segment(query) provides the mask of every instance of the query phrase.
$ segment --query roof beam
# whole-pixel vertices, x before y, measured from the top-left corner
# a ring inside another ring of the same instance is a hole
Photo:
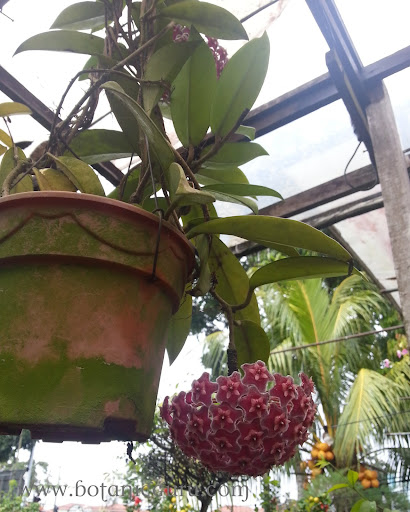
[[[285,218],[289,218],[308,211],[319,206],[330,203],[340,198],[353,194],[358,191],[369,189],[376,184],[374,169],[370,165],[349,173],[349,183],[344,176],[339,177],[290,197],[260,210],[260,215],[270,215]],[[383,207],[383,199],[380,193],[376,193],[362,199],[351,201],[343,205],[309,217],[305,217],[302,221],[319,229],[323,229],[343,220],[354,217],[379,208]],[[256,252],[265,248],[251,242],[243,242],[230,247],[233,253],[239,257]],[[406,160],[408,167],[410,162]]]
[[[51,110],[1,66],[0,67],[0,90],[12,100],[17,102],[21,102],[30,108],[32,112],[32,116],[37,122],[48,130],[51,130],[55,117],[55,113]],[[110,162],[99,163],[92,166],[103,176],[114,185],[118,185],[124,174],[115,165]],[[61,122],[60,117],[56,121]]]
[[[304,116],[341,98],[340,94],[335,85],[329,73],[327,73],[273,100],[250,112],[246,119],[246,124],[255,127],[257,137],[265,134]],[[378,81],[402,70],[410,66],[410,45],[382,59],[363,68],[362,75],[366,87]]]

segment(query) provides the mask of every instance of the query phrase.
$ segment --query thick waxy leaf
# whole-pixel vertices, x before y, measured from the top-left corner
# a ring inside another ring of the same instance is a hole
[[[205,221],[203,214],[202,207],[199,205],[192,205],[187,213],[186,213],[180,217],[183,223],[184,230],[189,230],[191,226],[193,226],[197,224]],[[210,218],[218,218],[214,205],[210,203],[206,206],[209,212]]]
[[[75,158],[63,156],[57,157],[48,153],[48,156],[52,157],[55,162],[56,162],[57,166],[74,185],[80,192],[103,196],[105,195],[103,188],[98,178],[92,168],[84,162]]]
[[[213,184],[209,185],[203,187],[203,190],[207,190],[231,194],[238,196],[270,196],[279,198],[283,199],[281,195],[276,191],[267,187],[256,185],[248,184],[222,183],[217,184]]]
[[[337,242],[321,232],[304,223],[289,219],[278,218],[269,216],[237,216],[212,220],[194,227],[187,234],[188,238],[204,233],[211,234],[227,234],[237,236],[264,245],[271,243],[301,248],[325,254],[343,261],[351,261],[351,255]]]
[[[278,260],[262,267],[255,272],[250,279],[250,287],[253,289],[265,284],[288,280],[313,278],[324,277],[331,277],[347,275],[349,272],[349,264],[343,261],[330,258],[311,256],[290,258]]]
[[[264,148],[257,143],[245,142],[240,142],[238,143],[227,143],[213,156],[203,164],[203,167],[216,170],[221,170],[238,166],[246,163],[260,156],[263,156],[268,154]],[[211,148],[207,148],[204,152],[202,156],[208,152]]]
[[[235,128],[242,114],[246,111],[251,109],[259,93],[265,78],[268,66],[270,47],[269,39],[265,33],[261,38],[252,40],[244,45],[239,51],[234,54],[225,67],[218,82],[211,114],[211,128],[213,133],[222,136],[226,135]]]
[[[172,83],[175,79],[188,59],[193,53],[200,43],[200,41],[189,41],[177,44],[172,43],[162,47],[152,55],[147,64],[144,76],[144,80],[155,82],[160,80]],[[144,108],[149,114],[161,97],[165,89],[163,86],[152,83],[143,85]]]
[[[121,102],[129,108],[131,112],[137,120],[141,129],[146,135],[150,145],[150,150],[155,156],[163,171],[166,172],[171,164],[174,160],[174,154],[169,144],[164,137],[159,129],[137,102],[128,96],[120,86],[114,82],[106,82],[103,87],[107,92],[108,94],[112,94],[118,98]]]
[[[94,129],[82,132],[74,138],[70,145],[75,154],[81,157],[84,162],[91,164],[122,158],[130,157],[134,151],[127,137],[120,131],[100,129]]]
[[[237,325],[235,325],[234,330],[235,344],[237,349],[238,363],[238,367],[244,363],[260,360],[264,361],[267,365],[269,359],[270,349],[269,339],[267,335],[260,325],[254,322],[245,320],[239,320]]]
[[[171,113],[174,126],[179,139],[186,148],[191,144],[195,146],[201,142],[207,131],[210,123],[210,111],[213,99],[217,81],[215,62],[210,48],[201,39],[201,41],[172,84],[171,105]]]
[[[13,143],[12,139],[11,138],[6,132],[1,129],[0,130],[0,142],[4,143],[8,148],[12,147]],[[1,109],[1,104],[0,107]]]
[[[192,315],[192,297],[186,293],[181,302],[179,310],[172,316],[168,332],[166,348],[168,354],[170,365],[174,362],[183,347],[190,330]]]
[[[120,100],[115,96],[110,93],[107,97],[111,107],[111,109],[117,120],[125,137],[129,142],[129,144],[136,154],[139,154],[139,125],[137,120],[128,107]],[[134,79],[130,80],[122,76],[114,75],[112,77],[130,98],[137,99],[139,92],[139,84]]]
[[[175,162],[170,165],[168,172],[170,187],[170,193],[173,206],[179,206],[195,204],[207,204],[215,201],[214,195],[208,192],[192,188],[187,181],[185,174],[181,166]]]
[[[197,179],[201,184],[205,185],[209,185],[217,183],[229,183],[248,184],[249,182],[246,176],[241,169],[237,168],[227,169],[222,170],[206,169],[202,168],[200,172],[196,174]]]
[[[215,199],[220,201],[233,203],[248,207],[256,216],[258,213],[258,207],[256,202],[250,198],[238,196],[231,194],[216,191],[212,191],[212,194]]]
[[[0,168],[0,189],[4,181],[12,170],[16,167],[16,163],[14,159],[14,148],[9,148],[4,154],[1,161]],[[26,176],[18,182],[16,186],[12,188],[10,192],[13,193],[29,192],[33,191],[33,186],[31,178],[28,176]],[[21,149],[17,147],[17,154],[19,160],[27,160],[25,154]]]
[[[41,191],[53,190],[60,191],[67,191],[76,192],[77,188],[61,171],[47,168],[48,169],[42,169],[40,170],[34,169],[34,171],[39,187]]]
[[[30,50],[42,50],[66,52],[70,52],[89,55],[104,55],[104,39],[87,33],[68,30],[58,30],[49,32],[41,33],[31,37],[21,44],[14,53],[16,54]],[[128,53],[127,49],[123,46],[123,55],[121,55],[115,47],[113,50],[113,58],[120,59],[125,57]]]
[[[50,28],[55,29],[83,30],[92,29],[105,24],[105,8],[104,3],[101,3],[93,1],[85,1],[83,2],[79,2],[69,6],[60,13]]]
[[[160,16],[168,18],[182,25],[189,26],[193,24],[198,31],[211,37],[229,40],[244,39],[248,39],[246,32],[239,20],[228,11],[215,5],[204,2],[199,2],[195,0],[186,0],[174,4],[161,10]]]
[[[228,247],[214,235],[212,242],[210,254],[208,262],[211,272],[215,274],[216,284],[215,290],[225,301],[232,305],[240,304],[244,302],[249,292],[249,279],[244,269]],[[255,295],[253,295],[249,305],[245,308],[236,312],[234,316],[236,320],[249,320],[258,324],[260,321],[259,311]]]
[[[254,127],[250,126],[240,125],[237,129],[235,133],[241,135],[245,136],[251,141],[255,139],[256,134],[256,130]]]
[[[22,104],[17,102],[6,102],[0,104],[0,117],[8,117],[13,115],[26,114],[31,114],[32,112],[29,108]]]

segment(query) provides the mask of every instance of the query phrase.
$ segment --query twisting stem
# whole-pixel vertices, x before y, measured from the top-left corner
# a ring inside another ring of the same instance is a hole
[[[228,134],[223,137],[216,138],[214,144],[206,154],[197,160],[193,162],[192,167],[194,171],[200,168],[203,163],[208,160],[217,153],[228,140],[236,131],[245,117],[249,113],[249,109],[245,109],[239,118],[235,125]]]
[[[170,22],[167,26],[133,52],[103,74],[86,92],[81,99],[75,106],[64,121],[63,121],[59,127],[60,131],[67,126],[72,118],[78,111],[91,94],[101,86],[109,75],[111,73],[125,66],[130,61],[143,52],[159,39],[169,30],[174,26],[174,22]],[[80,74],[84,73],[83,70]]]
[[[1,197],[5,197],[9,195],[11,190],[15,184],[14,182],[22,175],[26,174],[30,171],[26,168],[29,166],[29,162],[21,161],[21,159],[8,175],[4,181],[2,186],[1,193]]]
[[[214,297],[219,303],[225,314],[228,322],[229,334],[229,343],[227,351],[228,361],[228,374],[230,375],[234,372],[238,370],[237,353],[234,336],[234,319],[233,312],[231,307],[215,290],[211,290],[211,293]]]

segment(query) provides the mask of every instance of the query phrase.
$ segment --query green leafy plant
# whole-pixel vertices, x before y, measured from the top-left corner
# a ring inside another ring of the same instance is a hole
[[[229,12],[218,6],[196,0],[144,0],[137,2],[118,0],[99,0],[76,3],[66,8],[53,23],[51,31],[33,36],[20,45],[16,53],[31,50],[69,51],[90,56],[85,66],[71,81],[58,107],[49,139],[35,161],[27,158],[5,131],[0,132],[3,155],[0,171],[1,195],[37,190],[79,192],[104,196],[104,191],[92,166],[114,159],[139,156],[139,163],[130,167],[109,197],[155,213],[164,220],[172,224],[192,242],[197,254],[197,266],[186,287],[187,293],[172,321],[167,348],[171,362],[177,357],[189,332],[192,298],[211,293],[227,317],[230,333],[229,348],[235,352],[235,338],[241,346],[238,356],[229,369],[250,360],[268,360],[269,340],[260,325],[260,317],[254,291],[263,284],[292,279],[346,275],[353,271],[350,254],[338,243],[314,228],[293,220],[254,215],[218,217],[213,202],[234,203],[247,207],[255,215],[258,211],[255,196],[281,197],[279,193],[266,187],[249,184],[239,166],[266,154],[265,150],[253,140],[254,130],[246,125],[246,116],[257,98],[267,73],[270,47],[267,35],[247,42],[233,55],[222,69],[226,57],[215,38],[248,40],[243,25]],[[219,235],[233,235],[280,251],[288,257],[268,264],[249,277]],[[91,128],[100,94],[105,94],[121,130],[103,130]],[[89,80],[89,87],[66,118],[60,121],[59,116],[67,93],[76,80]],[[176,150],[165,128],[164,117],[168,111],[171,115],[174,130],[182,145]],[[0,106],[0,117],[30,112],[23,106],[15,103]],[[313,250],[314,256],[302,257],[298,249]]]

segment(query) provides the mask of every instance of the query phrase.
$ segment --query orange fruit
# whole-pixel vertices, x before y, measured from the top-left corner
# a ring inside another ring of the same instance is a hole
[[[363,480],[365,475],[364,471],[360,471],[359,473],[358,480],[361,481]]]
[[[319,468],[316,467],[312,469],[312,476],[314,477],[320,474],[321,474],[322,470]]]
[[[325,452],[330,450],[331,449],[329,445],[326,443],[321,443],[321,445],[320,449]]]
[[[369,480],[373,479],[372,478],[372,470],[366,469],[364,472],[365,478]]]
[[[373,479],[372,481],[371,479],[371,484],[373,488],[378,488],[380,484],[378,480],[379,479]]]
[[[313,469],[315,466],[315,461],[311,460],[310,459],[307,463],[307,464],[309,468],[309,469]]]
[[[304,461],[301,461],[300,464],[300,468],[302,471],[306,469],[307,465],[308,464]]]
[[[374,470],[370,471],[370,480],[372,480],[377,479],[378,475],[378,472]]]
[[[318,458],[319,450],[318,450],[314,448],[313,450],[312,448],[311,455],[313,459],[314,459]]]
[[[372,484],[370,479],[364,478],[361,482],[362,486],[366,489],[370,488]]]
[[[325,459],[328,461],[332,461],[334,458],[334,453],[332,451],[329,451],[325,452]]]
[[[323,459],[321,460],[325,459],[325,452],[322,450],[321,449],[318,453],[318,459]]]

